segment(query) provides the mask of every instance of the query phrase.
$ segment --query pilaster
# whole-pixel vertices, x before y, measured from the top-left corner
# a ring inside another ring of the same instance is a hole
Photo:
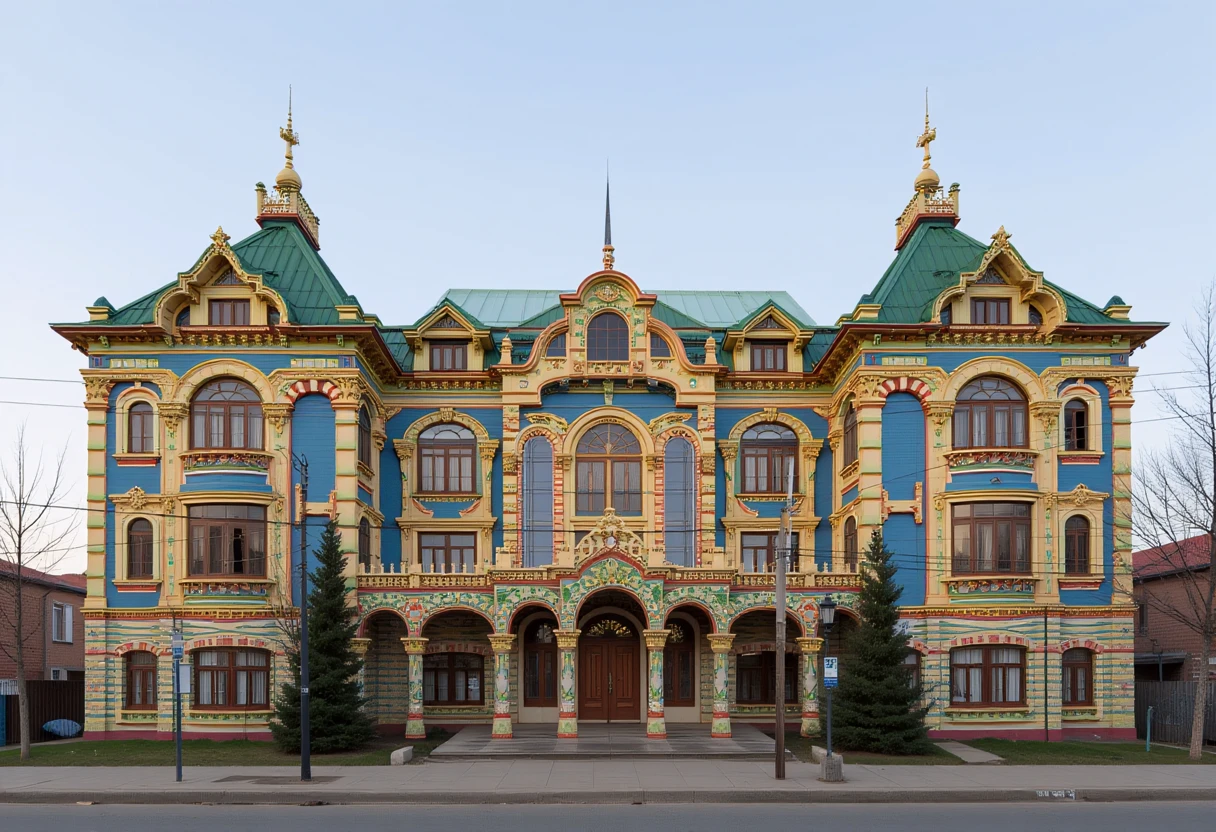
[[[667,629],[659,630],[644,630],[643,634],[648,652],[648,695],[647,718],[647,737],[653,739],[666,739],[664,708],[664,649],[666,641],[671,631]]]
[[[796,642],[802,654],[803,687],[802,700],[801,736],[806,737],[818,736],[820,729],[820,721],[818,709],[818,691],[817,668],[818,657],[824,642],[819,638],[797,638]]]
[[[709,634],[708,638],[713,655],[714,683],[713,715],[711,729],[711,738],[731,738],[731,731],[728,684],[730,651],[736,634]]]
[[[423,713],[423,657],[428,639],[424,638],[405,637],[400,639],[408,657],[408,671],[409,693],[406,739],[425,739],[426,735]]]
[[[495,659],[495,677],[494,710],[492,739],[510,739],[513,735],[511,716],[510,685],[510,661],[516,636],[512,634],[492,634],[489,638]]]
[[[576,738],[578,734],[576,686],[576,655],[578,640],[582,630],[559,630],[554,632],[558,642],[560,669],[560,685],[558,738]]]

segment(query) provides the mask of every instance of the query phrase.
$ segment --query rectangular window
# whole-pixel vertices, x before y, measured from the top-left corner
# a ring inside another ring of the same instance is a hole
[[[153,653],[140,651],[128,653],[126,658],[127,672],[127,683],[125,708],[130,709],[154,709],[157,701],[157,659]]]
[[[472,573],[475,569],[475,534],[421,534],[420,539],[421,565],[424,572],[453,573]]]
[[[775,704],[776,674],[776,653],[771,651],[739,655],[736,668],[737,672],[736,701],[741,704]],[[798,656],[792,653],[785,653],[784,703],[789,704],[797,703]]]
[[[266,511],[261,505],[193,505],[188,509],[190,544],[189,576],[231,576],[266,577],[265,551],[266,529]]]
[[[762,532],[760,533],[742,533],[741,538],[741,559],[744,572],[774,572],[774,560],[778,552],[779,533],[775,532]],[[787,571],[797,571],[799,544],[799,535],[796,531],[792,536],[791,555],[787,565]]]
[[[751,371],[756,372],[784,372],[786,368],[786,358],[787,344],[783,342],[758,342],[751,342]]]
[[[467,369],[467,343],[463,342],[439,341],[434,341],[429,343],[430,349],[430,371],[463,371]]]
[[[1149,607],[1145,600],[1142,597],[1139,602],[1138,613],[1138,625],[1139,631],[1143,634],[1148,633]]]
[[[222,299],[214,299],[209,301],[209,325],[214,326],[248,326],[250,322],[250,300]]]
[[[606,504],[606,489],[605,491],[607,461],[599,458],[594,460],[579,460],[577,464],[576,509],[578,514],[602,515]]]
[[[783,493],[786,489],[786,480],[789,461],[796,457],[797,446],[751,446],[745,445],[742,449],[742,469],[743,485],[742,494],[768,494]],[[797,467],[795,463],[795,482],[797,485]]]
[[[1084,648],[1072,648],[1064,651],[1062,658],[1062,700],[1064,705],[1093,705],[1092,677],[1093,673],[1092,652]]]
[[[1031,548],[1030,503],[971,503],[953,505],[953,573],[957,575],[990,573],[1030,574]]]
[[[483,703],[483,676],[484,658],[478,655],[467,653],[426,654],[423,658],[423,702],[429,705],[479,705]]]
[[[1010,321],[1010,300],[1006,298],[973,298],[971,302],[971,323],[989,325],[1008,325]]]
[[[981,647],[957,648],[951,651],[952,704],[964,706],[1002,706],[1025,704],[1024,667],[1025,651],[1019,647]]]
[[[52,638],[53,642],[68,643],[73,643],[72,620],[72,607],[66,603],[52,602]]]
[[[474,462],[475,447],[469,443],[454,443],[449,444],[427,443],[419,446],[419,460],[421,479],[421,493],[460,493],[465,494],[474,492]]]
[[[259,710],[269,708],[269,653],[261,650],[239,650],[217,649],[194,652],[195,684],[195,707],[239,710]]]

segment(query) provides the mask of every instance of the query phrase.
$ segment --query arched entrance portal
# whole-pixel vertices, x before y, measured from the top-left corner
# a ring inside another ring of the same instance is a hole
[[[584,602],[578,616],[581,633],[578,646],[578,717],[580,721],[597,722],[638,722],[643,720],[646,695],[644,683],[646,654],[642,639],[646,612],[629,592],[611,589],[595,593]]]

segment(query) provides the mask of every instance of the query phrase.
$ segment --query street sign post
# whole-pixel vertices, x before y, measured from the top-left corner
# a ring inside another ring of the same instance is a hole
[[[827,700],[827,710],[826,743],[828,756],[832,755],[832,691],[838,684],[838,657],[824,657],[824,684]]]

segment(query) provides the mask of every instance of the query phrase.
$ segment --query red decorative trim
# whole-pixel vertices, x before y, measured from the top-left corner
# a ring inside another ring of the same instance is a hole
[[[159,591],[160,584],[158,580],[144,584],[113,584],[117,593],[136,592],[148,592]]]
[[[907,392],[915,395],[923,401],[933,392],[928,385],[919,379],[907,377],[885,379],[880,388],[882,399],[893,392]]]
[[[722,733],[716,733],[711,731],[711,738],[718,738],[727,739],[732,738],[732,734],[730,732]]]
[[[1061,464],[1074,464],[1097,465],[1101,461],[1101,457],[1093,456],[1070,456],[1062,455],[1058,458]]]
[[[116,465],[120,467],[154,467],[159,464],[159,456],[147,458],[125,458],[116,454],[113,458]]]
[[[326,380],[313,379],[296,381],[286,390],[286,395],[289,401],[293,403],[301,396],[313,393],[320,393],[327,396],[332,402],[339,394],[339,389],[333,382]]]

